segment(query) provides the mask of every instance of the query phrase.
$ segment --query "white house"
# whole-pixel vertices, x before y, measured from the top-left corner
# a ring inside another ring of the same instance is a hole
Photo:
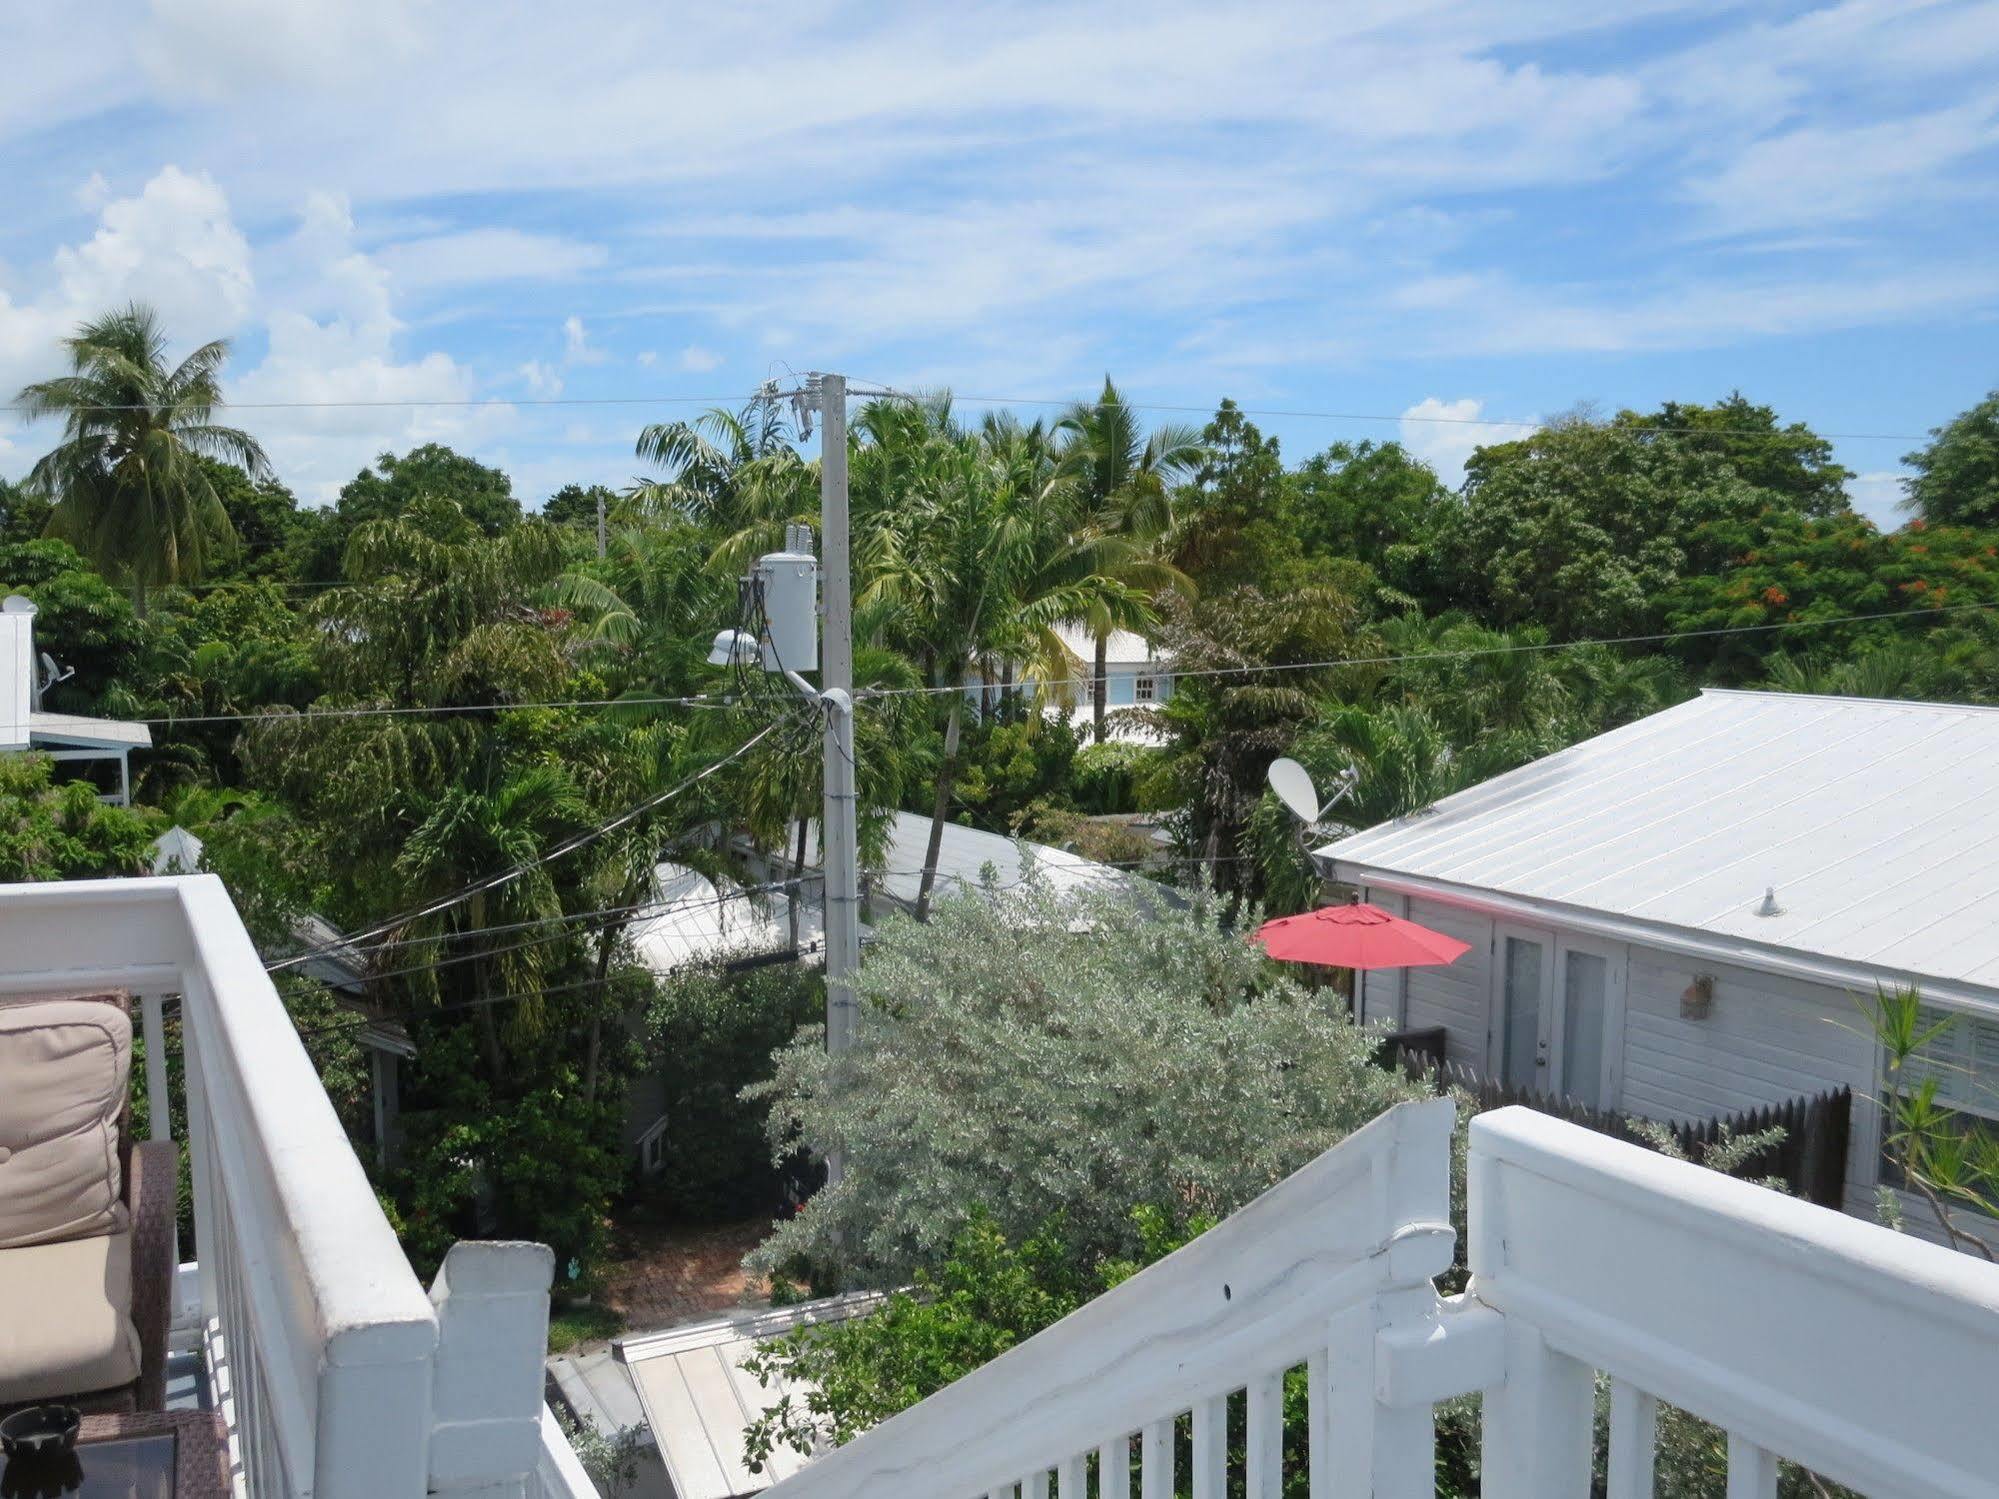
[[[1937,1009],[1963,1012],[1943,1093],[1955,1109],[1999,1119],[1999,709],[1712,690],[1685,703],[1318,850],[1325,871],[1376,903],[1472,944],[1453,966],[1371,972],[1359,990],[1362,1016],[1403,1028],[1442,1026],[1448,1058],[1500,1080],[1663,1121],[1711,1118],[1846,1085],[1855,1091],[1847,1174],[1848,1210],[1871,1214],[1880,1164],[1879,1053],[1860,1003],[1882,985],[1916,984]]]
[[[1116,630],[1106,640],[1106,709],[1146,711],[1170,699],[1173,688],[1171,661],[1143,636],[1128,630]],[[1092,705],[1091,680],[1095,662],[1095,637],[1079,625],[1058,625],[1055,631],[1070,659],[1069,673],[1061,684],[1050,683],[1042,711],[1051,717],[1073,712],[1079,725],[1088,721]],[[985,681],[975,670],[966,693],[975,706],[986,709],[1001,684]],[[1128,720],[1112,729],[1110,737],[1139,743],[1152,742],[1154,736]],[[1033,678],[1023,676],[1013,684],[1017,690],[1032,692],[1037,686]]]
[[[123,806],[130,801],[129,757],[132,750],[151,747],[150,730],[145,724],[47,712],[40,707],[44,688],[58,679],[53,661],[37,656],[32,632],[36,606],[18,593],[0,600],[0,752],[35,751],[59,761],[117,761],[119,769],[119,791],[106,799]]]

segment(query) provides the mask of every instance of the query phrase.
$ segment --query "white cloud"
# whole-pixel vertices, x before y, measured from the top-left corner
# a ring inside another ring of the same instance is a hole
[[[655,350],[645,350],[638,354],[635,361],[640,367],[651,368],[656,364],[659,356]]]
[[[501,281],[568,279],[605,265],[608,257],[604,247],[557,235],[526,233],[508,228],[490,227],[441,234],[393,243],[373,252],[373,258],[389,273],[399,290],[412,292]]]
[[[606,356],[591,343],[586,327],[579,316],[571,315],[565,319],[562,326],[564,337],[564,363],[572,365],[600,363]]]
[[[226,195],[207,174],[190,174],[170,164],[151,179],[137,196],[104,203],[95,234],[83,244],[58,250],[54,259],[61,297],[71,309],[99,311],[136,299],[149,302],[161,312],[170,327],[199,328],[204,337],[235,331],[248,317],[254,292],[249,243],[233,223]]]
[[[303,88],[337,87],[367,73],[415,62],[425,50],[424,13],[432,8],[422,0],[346,0],[327,5],[317,0],[150,0],[148,23],[140,32],[140,56],[163,94],[213,100]]]
[[[1432,395],[1405,409],[1400,418],[1400,445],[1430,465],[1445,483],[1455,489],[1463,483],[1465,464],[1477,448],[1524,437],[1530,429],[1511,423],[1485,423],[1478,420],[1484,413],[1484,402],[1469,397],[1447,402]]]
[[[678,359],[679,368],[691,372],[707,372],[716,369],[723,361],[723,356],[706,348],[696,345],[690,345],[682,350]]]
[[[1854,126],[1807,125],[1754,142],[1716,171],[1688,183],[1688,196],[1705,210],[1714,231],[1725,233],[1781,229],[1864,220],[1893,206],[1903,206],[1962,190],[1965,182],[1956,169],[1968,158],[1999,143],[1999,104],[1983,101],[1911,116]]]
[[[87,211],[94,212],[99,210],[111,199],[112,190],[101,172],[92,171],[87,179],[76,188],[74,195],[76,203]]]
[[[1906,523],[1910,516],[1899,508],[1905,496],[1903,485],[1906,473],[1900,470],[1860,472],[1848,481],[1847,492],[1853,507],[1884,530],[1896,529]]]
[[[563,389],[563,377],[558,369],[542,361],[530,360],[519,366],[517,373],[532,395],[539,397],[552,398],[560,395]]]

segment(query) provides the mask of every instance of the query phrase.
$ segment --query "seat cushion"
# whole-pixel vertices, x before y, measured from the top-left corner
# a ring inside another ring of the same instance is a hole
[[[132,1054],[132,1026],[125,1006],[96,996],[0,1002],[0,1250],[116,1232],[127,1228],[118,1149]]]
[[[131,1235],[119,1233],[0,1251],[0,1406],[23,1401],[88,1394],[127,1385],[138,1377],[141,1360],[140,1340],[131,1317]]]

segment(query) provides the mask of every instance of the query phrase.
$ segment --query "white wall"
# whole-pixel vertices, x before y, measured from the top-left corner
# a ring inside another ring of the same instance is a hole
[[[1485,1071],[1487,1060],[1486,1044],[1492,983],[1493,922],[1488,916],[1421,898],[1409,898],[1405,909],[1397,896],[1384,896],[1376,902],[1422,925],[1469,943],[1471,949],[1450,965],[1413,968],[1370,975],[1371,984],[1392,985],[1399,979],[1405,993],[1401,1011],[1401,1028],[1413,1029],[1441,1025],[1447,1028],[1447,1060]],[[1370,988],[1368,1018],[1373,1018],[1375,993]]]
[[[1876,1135],[1872,1098],[1876,1090],[1877,1051],[1866,1019],[1853,998],[1841,990],[1745,969],[1722,967],[1634,946],[1630,951],[1623,1110],[1669,1121],[1711,1118],[1845,1086],[1855,1091],[1848,1164],[1849,1206],[1871,1213]],[[1713,999],[1706,1019],[1681,1017],[1681,996],[1699,972],[1715,976]]]
[[[1848,1161],[1848,1209],[1872,1218],[1879,1135],[1873,1100],[1878,1088],[1876,1048],[1862,1011],[1844,990],[1740,968],[1724,966],[1630,945],[1620,1094],[1612,1104],[1624,1112],[1671,1122],[1714,1118],[1841,1087],[1855,1090]],[[1371,889],[1363,898],[1472,945],[1453,965],[1368,973],[1362,986],[1363,1018],[1403,1028],[1446,1027],[1448,1059],[1487,1073],[1487,1034],[1496,1000],[1492,917],[1435,900]],[[1681,1018],[1681,994],[1704,972],[1716,980],[1707,1019]]]

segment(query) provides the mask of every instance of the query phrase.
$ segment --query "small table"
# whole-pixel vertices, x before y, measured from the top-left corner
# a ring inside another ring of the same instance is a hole
[[[196,1410],[157,1412],[94,1413],[83,1416],[68,1483],[81,1478],[80,1487],[67,1490],[60,1479],[56,1491],[66,1499],[225,1499],[231,1492],[226,1429],[219,1412]],[[7,1494],[34,1493],[40,1475],[17,1471],[18,1464],[9,1464],[4,1484]]]

